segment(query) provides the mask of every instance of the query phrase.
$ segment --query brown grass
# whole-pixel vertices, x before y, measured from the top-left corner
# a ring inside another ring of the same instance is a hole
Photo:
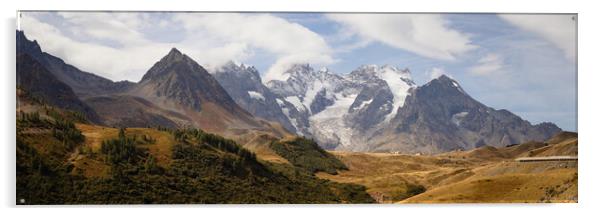
[[[477,202],[498,203],[547,202],[545,201],[558,202],[571,202],[570,194],[576,194],[576,182],[570,182],[577,170],[567,169],[557,169],[538,173],[525,174],[519,173],[505,174],[488,177],[472,177],[462,181],[433,189],[403,201],[400,203],[473,203]],[[550,187],[559,189],[566,186],[564,184],[569,184],[569,189],[562,191],[564,197],[550,197],[546,200],[546,193]]]
[[[148,148],[150,154],[152,154],[157,160],[157,164],[161,166],[168,166],[171,161],[173,147],[176,142],[173,137],[167,132],[154,129],[142,128],[126,128],[126,135],[129,136],[136,135],[140,137],[144,135],[149,136],[156,140],[156,143],[144,145],[144,147]]]
[[[171,160],[172,151],[175,141],[171,135],[167,132],[149,128],[126,128],[126,136],[133,136],[135,135],[140,138],[144,135],[149,136],[156,140],[156,142],[152,144],[146,144],[140,147],[147,148],[152,155],[156,158],[159,165],[168,166]],[[76,124],[77,128],[82,131],[82,134],[86,137],[84,145],[92,149],[92,151],[97,152],[100,150],[100,146],[103,140],[117,138],[119,130],[115,128],[104,127],[95,125],[81,124]]]
[[[533,143],[504,148],[484,147],[468,151],[453,152],[430,156],[399,155],[383,153],[366,153],[332,152],[349,167],[349,171],[340,171],[338,175],[331,175],[324,173],[317,173],[318,177],[338,182],[362,184],[368,188],[368,192],[380,202],[423,203],[441,203],[520,202],[577,202],[577,183],[576,179],[577,167],[576,162],[542,162],[524,163],[514,162],[514,157],[525,154],[531,151],[542,153],[566,155],[576,151],[577,141],[570,139],[565,141],[560,141],[555,144]],[[426,192],[406,199],[408,185],[421,185],[427,188]]]

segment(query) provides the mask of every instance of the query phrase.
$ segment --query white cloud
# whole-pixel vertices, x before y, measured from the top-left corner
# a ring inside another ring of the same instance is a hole
[[[328,14],[327,17],[344,25],[343,34],[347,34],[352,33],[369,40],[379,41],[389,46],[406,50],[427,57],[442,60],[453,60],[458,56],[477,47],[471,43],[470,38],[466,34],[450,28],[447,21],[440,15],[432,14]]]
[[[109,12],[105,13],[89,13],[67,12],[56,13],[63,18],[70,27],[69,30],[82,37],[87,37],[96,39],[109,40],[116,42],[123,46],[132,46],[132,45],[148,43],[143,34],[138,31],[142,25],[146,16],[143,16],[142,13],[113,13]]]
[[[496,72],[500,71],[504,66],[503,60],[501,56],[497,54],[493,53],[490,53],[479,59],[476,66],[470,68],[470,72],[475,75],[489,75]]]
[[[427,72],[430,77],[431,81],[432,79],[436,79],[445,74],[446,74],[445,70],[443,68],[439,67],[433,67]]]
[[[507,14],[499,15],[499,17],[511,24],[516,26],[526,31],[532,32],[549,41],[564,52],[567,59],[574,61],[576,48],[576,21],[573,19],[574,15],[545,15],[541,14],[527,15]]]
[[[123,46],[118,48],[91,42],[84,42],[69,37],[56,27],[39,20],[38,13],[29,12],[23,13],[20,26],[28,38],[38,40],[43,50],[59,57],[82,70],[94,73],[113,80],[126,80],[136,81],[159,59],[168,52],[172,44],[153,43],[149,42],[132,45],[125,42],[131,39],[131,36],[124,36],[125,39],[120,39],[112,35],[125,35],[130,33],[114,28],[99,29],[95,32],[93,26],[79,26],[80,18],[83,14],[73,18],[78,21],[70,22],[71,19],[67,18],[65,24],[73,25],[66,30],[71,30],[78,29],[75,34],[79,33],[100,39],[114,40],[119,43],[123,43]],[[117,22],[106,18],[107,22]],[[84,13],[94,15],[96,13]]]
[[[246,45],[250,48],[257,48],[262,49],[276,55],[277,59],[276,61],[264,76],[264,81],[277,79],[281,80],[287,78],[281,73],[293,64],[298,63],[328,64],[334,62],[331,49],[322,37],[301,25],[293,23],[281,18],[266,14],[247,14],[225,13],[216,13],[204,14],[196,13],[194,14],[177,14],[174,19],[181,22],[188,32],[188,38],[193,38],[196,40],[203,40],[208,36],[213,40],[229,41]]]
[[[192,13],[162,14],[159,20],[150,18],[148,13],[118,13],[92,12],[80,13],[74,12],[56,13],[60,25],[53,25],[41,18],[42,13],[22,13],[21,27],[29,38],[38,40],[44,50],[59,57],[83,70],[98,74],[113,80],[127,80],[138,81],[151,66],[169,51],[171,47],[176,47],[204,66],[216,67],[230,60],[243,61],[253,56],[254,50],[261,49],[274,56],[276,61],[267,73],[267,78],[281,78],[282,71],[292,64],[299,63],[326,64],[334,62],[330,48],[321,36],[298,24],[289,22],[284,19],[266,14],[206,13]],[[144,28],[161,28],[161,26],[180,26],[184,28],[177,31],[165,31],[170,34],[182,34],[183,38],[173,43],[158,42],[145,37]]]

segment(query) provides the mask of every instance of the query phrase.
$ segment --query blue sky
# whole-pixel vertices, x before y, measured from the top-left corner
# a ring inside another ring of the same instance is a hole
[[[345,74],[364,64],[387,64],[410,69],[415,82],[420,86],[441,74],[446,74],[457,80],[468,93],[480,102],[497,109],[507,109],[535,124],[549,120],[566,130],[576,130],[576,23],[573,15],[463,14],[334,14],[312,13],[212,13],[156,13],[24,12],[18,22],[29,38],[38,40],[44,50],[59,57],[83,70],[101,75],[110,79],[138,81],[146,71],[172,47],[176,47],[209,69],[231,60],[255,66],[266,79],[282,79],[281,72],[293,63],[309,63],[316,68],[325,67],[337,73]]]

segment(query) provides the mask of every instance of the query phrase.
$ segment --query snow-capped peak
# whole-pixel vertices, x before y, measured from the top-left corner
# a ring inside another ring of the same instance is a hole
[[[350,80],[359,84],[366,83],[374,83],[380,80],[385,81],[394,97],[392,102],[393,108],[392,112],[386,117],[386,120],[390,120],[396,115],[398,108],[403,106],[406,98],[409,93],[409,89],[416,87],[416,85],[412,80],[410,71],[407,68],[403,69],[390,65],[376,66],[378,65],[363,65],[351,72],[347,77]]]
[[[329,69],[325,67],[321,67],[319,70],[319,72],[321,72],[325,73],[329,72]]]

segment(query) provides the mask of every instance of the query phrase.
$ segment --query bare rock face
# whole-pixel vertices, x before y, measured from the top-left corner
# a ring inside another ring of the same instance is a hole
[[[152,66],[132,91],[149,98],[168,100],[176,104],[190,108],[196,111],[201,111],[203,103],[210,102],[216,104],[229,111],[244,112],[244,110],[240,109],[228,94],[214,78],[201,66],[189,57],[183,54],[174,47],[166,56]]]
[[[408,151],[422,151],[426,153],[432,153],[460,149],[471,149],[486,145],[501,147],[506,145],[525,142],[533,140],[545,140],[562,130],[551,123],[545,123],[533,125],[517,116],[506,110],[496,110],[480,103],[469,96],[455,80],[444,75],[420,87],[413,89],[404,106],[399,110],[398,114],[392,121],[387,134],[393,138],[402,137],[406,140],[411,140],[411,142],[397,142],[398,146],[386,145],[390,148]]]
[[[247,66],[243,64],[236,64],[231,61],[224,65],[210,72],[218,81],[239,106],[251,113],[253,116],[280,123],[284,128],[293,133],[297,132],[296,128],[291,123],[288,117],[284,114],[282,106],[287,106],[282,98],[273,93],[263,84],[258,71],[252,66]],[[293,105],[288,104],[289,107]]]
[[[365,131],[375,126],[384,121],[387,115],[392,112],[393,107],[392,102],[394,97],[385,81],[381,80],[375,80],[374,82],[366,84],[355,99],[349,110],[348,121],[350,122],[350,126],[360,131]]]

